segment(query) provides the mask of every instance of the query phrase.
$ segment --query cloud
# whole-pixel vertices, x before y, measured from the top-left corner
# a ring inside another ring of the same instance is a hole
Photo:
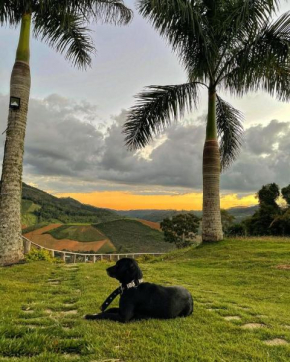
[[[276,120],[272,120],[267,126],[259,125],[248,128],[245,132],[245,141],[240,156],[232,166],[222,177],[221,182],[221,186],[223,190],[242,192],[253,192],[258,190],[263,185],[271,182],[275,182],[282,186],[290,184],[290,170],[289,166],[290,162],[290,123],[280,122]]]
[[[75,101],[54,94],[42,100],[32,98],[30,102],[24,160],[24,181],[33,183],[46,190],[57,192],[85,192],[113,190],[134,192],[138,194],[183,194],[202,191],[202,155],[205,132],[204,117],[172,125],[143,152],[130,152],[125,149],[122,126],[126,119],[126,111],[107,121],[100,120],[97,114],[97,106],[84,101]],[[249,194],[255,192],[264,184],[275,181],[282,186],[290,184],[290,123],[274,120],[267,125],[255,125],[245,130],[245,141],[239,159],[221,176],[221,189],[225,193]],[[0,95],[0,129],[4,131],[6,127],[8,97]],[[5,135],[1,136],[0,156],[2,159]]]
[[[272,120],[268,125],[263,127],[261,124],[256,126],[251,127],[248,131],[245,132],[245,145],[247,150],[251,153],[257,155],[268,154],[272,152],[276,143],[280,143],[281,140],[289,128],[289,123],[284,122],[280,122],[276,120]]]

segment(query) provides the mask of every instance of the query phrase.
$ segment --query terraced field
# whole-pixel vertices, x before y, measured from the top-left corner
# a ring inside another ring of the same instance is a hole
[[[44,247],[59,250],[82,251],[93,251],[97,253],[110,253],[114,252],[123,253],[142,253],[167,252],[176,248],[174,245],[164,241],[163,233],[161,232],[159,223],[143,220],[121,219],[92,225],[88,224],[64,224],[56,223],[48,225],[44,223],[28,227],[23,233],[25,237]]]
[[[95,226],[110,239],[115,246],[118,252],[166,252],[175,249],[175,245],[164,241],[164,237],[162,232],[155,230],[150,226],[145,225],[138,220],[126,219],[122,219],[98,224]]]
[[[161,231],[160,224],[161,223],[155,222],[154,222],[146,220],[141,219],[137,219],[137,221],[138,221],[145,225],[150,227],[151,228],[155,230]]]
[[[70,226],[59,224],[51,224],[24,234],[25,237],[34,242],[44,247],[56,250],[84,251],[93,251],[99,253],[115,252],[115,248],[111,241],[92,226]],[[69,236],[73,237],[73,231],[82,240],[74,240],[67,237]],[[95,231],[95,242],[93,239],[93,231]],[[80,241],[89,238],[91,241]],[[57,238],[53,235],[58,235],[58,238]]]

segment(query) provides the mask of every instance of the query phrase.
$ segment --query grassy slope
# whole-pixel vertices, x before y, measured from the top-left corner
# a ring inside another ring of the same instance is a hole
[[[37,223],[38,222],[49,222],[51,223],[57,221],[63,223],[68,223],[72,222],[81,223],[96,223],[114,220],[121,218],[116,213],[112,211],[83,204],[71,198],[58,198],[36,188],[30,186],[23,183],[22,196],[22,212],[23,224],[29,226]],[[30,209],[29,211],[27,208],[30,202],[36,206],[35,210]]]
[[[77,361],[86,362],[90,361],[163,362],[195,361],[210,362],[218,361],[237,362],[255,361],[268,362],[288,362],[290,350],[290,318],[289,312],[290,294],[289,290],[290,270],[277,270],[276,265],[289,263],[290,241],[285,239],[265,240],[233,240],[183,251],[178,251],[164,258],[141,264],[145,280],[167,285],[182,284],[190,290],[195,300],[195,310],[193,315],[187,318],[163,321],[153,320],[134,322],[124,325],[109,321],[91,322],[82,319],[82,315],[89,312],[97,312],[100,304],[117,285],[116,281],[107,277],[105,270],[107,263],[81,264],[71,269],[67,266],[50,264],[43,262],[0,269],[0,361],[44,362]],[[263,341],[280,337],[289,342],[287,346],[266,346]],[[265,327],[255,330],[247,330],[240,327],[249,322],[265,323]],[[242,319],[236,321],[225,321],[224,316],[238,316]],[[76,310],[77,314],[65,314],[64,311]]]
[[[202,217],[202,211],[198,210],[185,211],[183,210],[157,210],[151,209],[153,210],[138,210],[120,211],[116,211],[119,215],[133,218],[144,219],[150,221],[157,222],[161,222],[164,218],[171,217],[181,213],[189,213],[187,212],[194,213],[197,217]],[[235,222],[240,222],[244,219],[248,217],[253,215],[256,210],[257,210],[258,206],[253,206],[251,207],[236,207],[227,209],[228,212],[235,217]]]
[[[75,241],[83,242],[100,241],[105,239],[107,237],[100,233],[95,227],[91,225],[63,225],[58,228],[51,230],[47,233],[53,236],[54,238],[59,240],[64,239],[77,240]]]
[[[176,248],[174,245],[164,242],[162,233],[146,225],[139,221],[125,219],[94,225],[79,224],[73,225],[68,225],[66,224],[54,229],[45,232],[58,240],[68,239],[83,242],[99,241],[108,238],[113,244],[117,250],[117,252],[125,252],[129,253],[134,252],[167,252]],[[42,223],[23,229],[23,234],[33,231],[49,224],[46,223]],[[111,244],[107,243],[98,251],[101,253],[105,253],[114,251]]]
[[[21,219],[22,225],[30,225],[37,224],[38,220],[38,217],[33,213],[41,208],[40,207],[40,206],[33,203],[32,201],[28,200],[22,200],[21,207],[21,212],[22,216]]]
[[[119,252],[166,252],[173,249],[174,245],[164,242],[163,235],[160,231],[157,231],[137,221],[133,220],[123,220],[119,220],[98,224],[97,228],[102,232],[112,241],[116,248],[118,253]]]

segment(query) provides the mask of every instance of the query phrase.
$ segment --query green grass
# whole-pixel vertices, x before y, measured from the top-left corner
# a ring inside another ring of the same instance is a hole
[[[171,320],[153,320],[132,322],[125,325],[108,321],[86,321],[81,317],[85,314],[97,312],[101,303],[117,285],[116,281],[107,277],[105,270],[110,264],[102,262],[94,264],[80,264],[71,268],[65,265],[40,262],[0,269],[0,361],[43,362],[77,361],[144,362],[178,362],[183,361],[196,362],[246,362],[250,361],[273,362],[288,362],[290,353],[290,316],[289,312],[290,298],[290,270],[277,269],[278,265],[289,265],[290,245],[289,239],[255,239],[227,240],[220,243],[177,251],[146,263],[140,263],[145,280],[166,285],[183,285],[189,289],[195,299],[195,310],[193,316]],[[285,339],[289,344],[280,346],[267,346],[264,341],[276,338]],[[241,328],[246,323],[261,323],[265,327],[251,330]],[[227,321],[225,316],[239,316],[239,320]],[[74,311],[69,314],[65,311]]]
[[[140,222],[134,220],[130,220],[122,219],[124,220],[119,220],[103,223],[97,225],[97,228],[106,235],[112,241],[116,248],[118,252],[163,252],[167,252],[175,248],[171,243],[164,242],[164,237],[162,232],[153,229],[145,225]]]
[[[97,228],[91,225],[64,225],[50,231],[46,232],[51,235],[56,239],[60,240],[62,239],[66,239],[75,240],[81,242],[87,242],[100,241],[105,239],[107,237],[100,233],[97,229]]]
[[[38,205],[29,200],[22,200],[21,205],[21,215],[22,213],[21,219],[22,225],[30,226],[31,225],[37,224],[38,220],[38,217],[33,213],[36,211],[40,209],[42,207]]]
[[[43,223],[40,223],[26,227],[27,228],[22,229],[22,234],[25,234],[36,230],[44,227],[50,224],[46,222],[41,222]]]

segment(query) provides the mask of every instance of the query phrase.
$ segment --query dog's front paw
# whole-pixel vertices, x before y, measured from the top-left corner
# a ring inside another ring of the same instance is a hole
[[[98,319],[98,314],[88,314],[83,317],[87,320],[93,320]]]

